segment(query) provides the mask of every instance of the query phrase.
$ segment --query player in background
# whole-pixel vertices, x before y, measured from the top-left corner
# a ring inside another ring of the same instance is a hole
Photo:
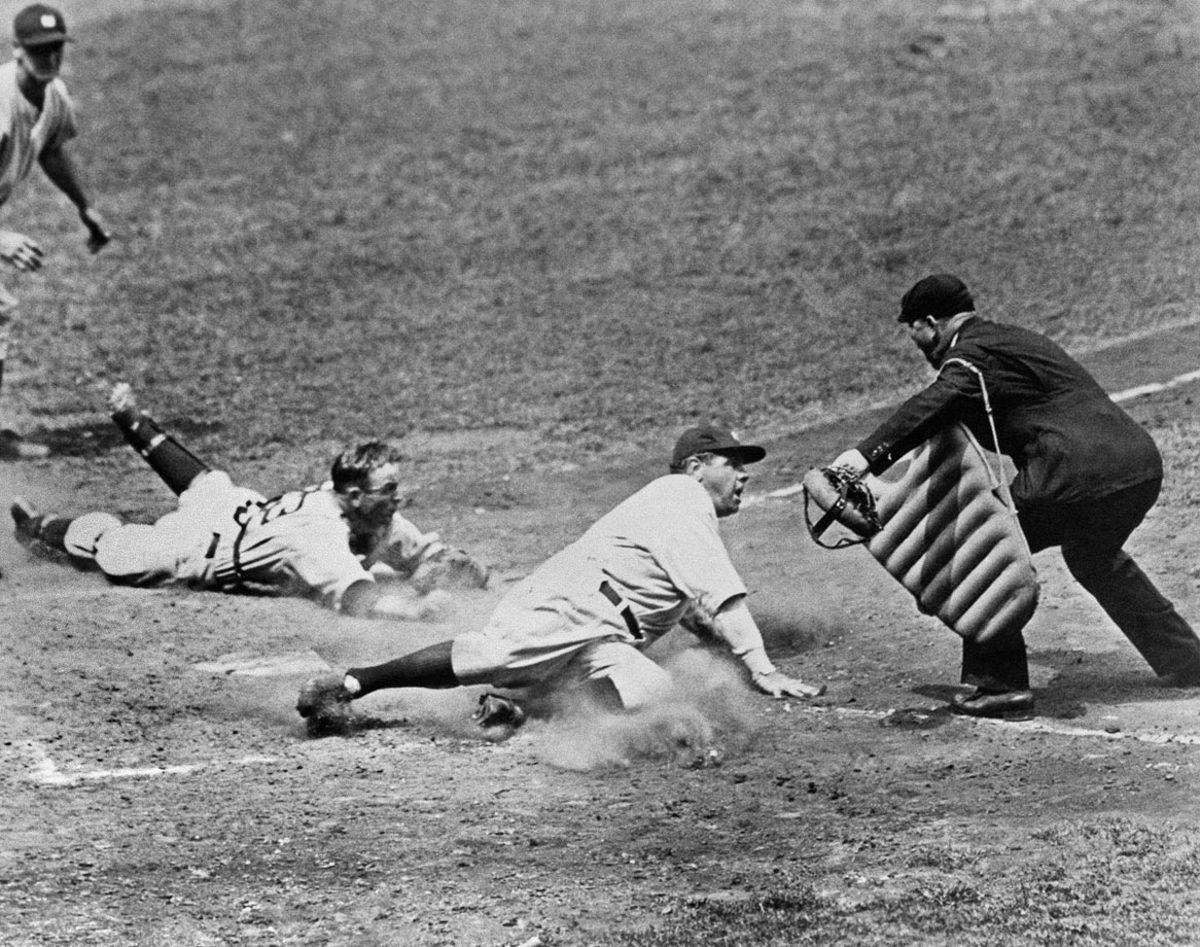
[[[349,719],[348,702],[387,687],[448,688],[482,683],[503,688],[538,686],[551,691],[583,686],[602,703],[629,710],[649,705],[669,689],[670,676],[641,650],[678,623],[697,633],[720,641],[743,662],[755,687],[771,696],[816,697],[824,691],[781,673],[768,657],[760,631],[747,605],[747,589],[732,564],[718,530],[718,519],[737,513],[748,476],[744,466],[766,456],[762,447],[741,443],[731,432],[709,425],[687,430],[675,445],[669,473],[651,482],[597,521],[586,533],[509,590],[483,628],[379,665],[309,680],[300,691],[297,707],[314,734],[342,728]],[[512,698],[484,694],[476,719],[483,725],[520,724],[526,714]]]
[[[985,409],[990,402],[1001,451],[1012,459],[1017,471],[1011,490],[1022,529],[1033,553],[1057,545],[1071,574],[1097,601],[1167,686],[1200,686],[1200,639],[1122,547],[1160,495],[1163,472],[1160,454],[1151,436],[1111,399],[1086,370],[1042,334],[980,318],[967,286],[955,276],[939,273],[917,282],[902,299],[899,319],[915,345],[938,372],[936,380],[907,401],[855,448],[844,452],[833,463],[858,474],[880,474],[942,426],[964,421],[983,444],[991,441]],[[954,697],[951,708],[966,715],[996,717],[1033,710],[1025,641],[1020,627],[982,643],[963,639],[961,680],[974,690]]]
[[[94,255],[111,240],[102,218],[93,210],[67,143],[77,135],[75,112],[65,85],[59,76],[69,38],[64,18],[56,8],[34,3],[18,12],[14,20],[14,59],[0,66],[0,205],[5,205],[36,160],[49,180],[74,204],[87,234],[87,247]],[[37,242],[20,232],[0,228],[0,259],[20,272],[37,271],[43,264],[43,249]],[[0,284],[0,384],[19,301],[11,291]],[[45,456],[46,446],[27,442],[10,428],[0,429],[0,461]]]
[[[416,620],[431,615],[446,598],[445,587],[484,587],[489,571],[464,552],[447,547],[435,533],[423,533],[400,514],[400,456],[392,447],[376,440],[343,452],[333,462],[330,483],[269,498],[233,483],[226,472],[211,469],[139,409],[128,385],[119,384],[110,398],[113,419],[128,441],[179,497],[178,508],[152,524],[124,523],[111,513],[95,512],[74,518],[39,513],[28,501],[16,497],[11,508],[18,540],[36,552],[64,558],[84,568],[97,567],[114,583],[143,586],[178,582],[214,590],[265,589],[314,597],[349,616]]]

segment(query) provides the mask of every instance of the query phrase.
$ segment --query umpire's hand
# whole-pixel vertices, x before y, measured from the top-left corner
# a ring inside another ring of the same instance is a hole
[[[19,271],[37,271],[43,264],[43,250],[38,244],[23,234],[10,231],[0,231],[0,259],[12,266]]]
[[[777,670],[768,673],[752,675],[752,680],[755,686],[764,693],[774,698],[792,697],[799,698],[813,698],[821,696],[825,693],[825,685],[815,686],[806,684],[799,680],[790,677]]]

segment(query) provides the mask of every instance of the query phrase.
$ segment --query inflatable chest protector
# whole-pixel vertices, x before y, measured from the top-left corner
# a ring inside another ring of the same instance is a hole
[[[983,642],[1005,629],[1024,627],[1038,602],[1038,581],[1029,551],[1014,514],[997,495],[999,484],[979,447],[966,430],[957,426],[947,429],[911,453],[897,480],[868,478],[868,485],[876,497],[881,529],[865,543],[872,556],[913,595],[920,611],[935,616],[959,635]]]
[[[864,540],[868,552],[912,594],[921,612],[935,616],[961,637],[983,642],[1004,630],[1024,627],[1036,608],[1039,590],[1036,572],[999,464],[998,455],[990,459],[964,426],[957,425],[947,428],[901,459],[883,477],[867,476],[863,481],[874,496],[880,529]],[[991,407],[984,386],[984,402],[990,421]],[[975,366],[960,362],[978,374]]]

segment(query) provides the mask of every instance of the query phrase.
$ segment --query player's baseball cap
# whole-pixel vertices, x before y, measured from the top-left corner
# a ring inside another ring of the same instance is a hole
[[[717,453],[743,463],[752,463],[762,460],[766,455],[765,449],[759,446],[744,444],[731,432],[711,424],[706,424],[686,429],[676,443],[672,456],[671,467],[679,467],[690,456],[702,453]]]
[[[24,8],[15,16],[13,27],[15,43],[23,47],[32,47],[72,41],[68,35],[65,20],[61,12],[54,8],[43,4],[34,4]]]
[[[935,274],[918,281],[902,298],[899,322],[910,323],[929,316],[939,319],[975,310],[974,300],[966,285],[957,277],[947,274]]]

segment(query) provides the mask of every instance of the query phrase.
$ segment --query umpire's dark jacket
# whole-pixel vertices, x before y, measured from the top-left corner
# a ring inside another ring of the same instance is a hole
[[[1162,477],[1162,459],[1152,438],[1104,392],[1091,375],[1054,343],[1038,333],[974,317],[963,323],[950,346],[940,357],[938,379],[910,399],[858,446],[874,474],[882,471],[949,422],[964,421],[984,447],[992,446],[978,376],[955,359],[971,363],[982,372],[993,411],[1000,449],[1014,461],[1018,472],[1011,489],[1018,509],[1030,510],[1058,504],[1085,502]]]

